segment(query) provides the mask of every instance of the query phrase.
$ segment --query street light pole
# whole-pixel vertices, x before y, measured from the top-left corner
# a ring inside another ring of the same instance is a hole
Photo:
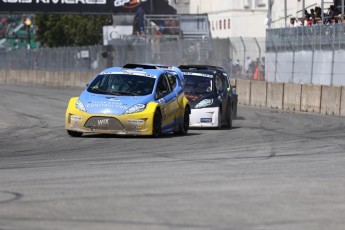
[[[27,48],[30,49],[31,47],[30,43],[31,41],[30,26],[31,28],[31,21],[28,17],[25,21],[25,22],[27,29],[28,43]]]

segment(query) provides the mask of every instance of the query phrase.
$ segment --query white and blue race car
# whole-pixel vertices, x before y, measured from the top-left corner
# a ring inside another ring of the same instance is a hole
[[[232,114],[231,95],[226,82],[227,80],[221,72],[220,70],[210,70],[206,69],[198,70],[190,68],[188,69],[181,69],[185,79],[185,89],[184,87],[185,94],[189,101],[191,106],[190,127],[213,127],[220,128],[224,127],[228,128],[232,128]]]

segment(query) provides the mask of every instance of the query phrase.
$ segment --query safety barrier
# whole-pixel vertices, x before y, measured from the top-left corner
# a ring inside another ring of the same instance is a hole
[[[260,81],[254,81],[237,79],[236,81],[231,81],[232,85],[236,85],[240,105],[256,106],[281,109],[286,110],[318,113],[326,115],[345,116],[345,87],[313,85],[305,84],[281,83],[276,83]],[[0,70],[0,84],[10,84],[33,85],[53,87],[73,87],[84,88],[98,72],[62,72],[30,70]]]
[[[306,84],[302,85],[301,104],[301,111],[306,112],[311,112],[320,113],[321,101],[321,85],[317,85]]]
[[[7,83],[7,79],[6,72],[4,69],[0,69],[0,84],[6,84]]]
[[[285,83],[284,86],[283,105],[283,109],[286,110],[296,111],[300,111],[301,105],[301,88],[302,88],[300,84]]]
[[[341,87],[331,86],[322,86],[321,103],[321,114],[328,115],[335,115],[339,116],[340,114],[341,93]]]
[[[244,105],[250,105],[250,101],[251,81],[246,80],[242,80],[238,79],[236,81],[236,91],[238,95],[242,95],[238,97],[238,103]]]
[[[266,107],[267,97],[267,82],[263,81],[252,81],[250,85],[250,105],[261,107]]]
[[[51,71],[29,70],[0,70],[0,84],[10,84],[33,85],[43,86],[60,87],[79,87],[84,88],[90,81],[98,72],[73,72]]]
[[[283,104],[284,88],[284,84],[282,83],[273,83],[269,82],[267,85],[267,107],[270,108],[283,109]]]
[[[345,116],[345,88],[343,85],[341,93],[341,99],[340,114],[341,116]]]

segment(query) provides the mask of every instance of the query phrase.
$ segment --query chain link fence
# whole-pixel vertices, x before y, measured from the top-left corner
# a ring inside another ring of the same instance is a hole
[[[342,86],[345,86],[345,79],[343,71],[343,67],[345,64],[345,24],[340,23],[332,25],[322,25],[306,27],[289,28],[273,29],[267,30],[266,45],[266,79],[272,82],[295,83],[299,84],[303,83]]]
[[[177,66],[183,64],[203,64],[220,66],[226,69],[232,78],[241,78],[246,79],[254,77],[255,69],[264,64],[262,61],[264,57],[265,49],[265,38],[243,38],[217,39],[180,39],[180,37],[172,35],[156,36],[144,35],[146,36],[127,36],[120,39],[113,40],[106,46],[71,47],[55,48],[41,48],[30,50],[24,48],[20,49],[7,51],[5,50],[0,51],[0,69],[20,69],[54,71],[98,71],[113,66],[121,66],[127,63],[156,63],[173,65]],[[251,63],[248,62],[250,57]]]

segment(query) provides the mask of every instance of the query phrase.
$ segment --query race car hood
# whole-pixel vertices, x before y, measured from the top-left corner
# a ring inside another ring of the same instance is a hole
[[[219,101],[217,97],[217,94],[215,93],[213,93],[197,94],[189,93],[185,92],[185,95],[189,102],[191,106],[191,108],[195,108],[196,105],[200,102],[205,99],[214,99],[214,102],[212,106],[213,107],[219,106]]]
[[[152,95],[142,96],[116,96],[112,95],[94,94],[87,92],[83,92],[79,98],[83,103],[86,109],[87,113],[94,114],[102,114],[117,115],[121,115],[125,113],[128,109],[137,104],[146,104],[151,100]]]

